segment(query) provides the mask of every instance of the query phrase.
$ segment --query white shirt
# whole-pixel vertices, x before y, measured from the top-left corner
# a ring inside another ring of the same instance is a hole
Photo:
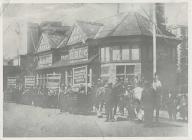
[[[158,80],[157,80],[153,82],[153,89],[156,90],[158,89],[156,88],[160,88],[162,85],[160,81]]]
[[[141,100],[143,90],[144,89],[140,87],[136,87],[134,90],[134,97],[139,100]]]

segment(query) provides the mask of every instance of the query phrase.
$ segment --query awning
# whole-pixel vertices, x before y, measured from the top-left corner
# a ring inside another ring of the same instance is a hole
[[[74,62],[75,63],[70,63],[70,61],[62,60],[59,61],[55,63],[51,66],[43,67],[39,67],[35,69],[37,70],[41,70],[50,69],[64,67],[74,66],[81,65],[85,65],[90,63],[95,60],[98,56],[99,55],[95,55],[93,56],[89,59],[84,61]]]

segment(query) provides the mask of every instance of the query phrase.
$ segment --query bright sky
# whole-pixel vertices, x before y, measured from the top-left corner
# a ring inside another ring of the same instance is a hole
[[[24,47],[20,45],[21,43],[19,37],[16,33],[15,30],[17,23],[20,24],[27,22],[32,22],[39,23],[43,21],[62,21],[66,25],[72,25],[77,20],[95,21],[102,18],[114,15],[117,13],[117,4],[82,4],[77,4],[10,4],[5,8],[3,18],[3,52],[5,57],[12,57],[17,55],[17,48],[19,48],[19,53],[24,53],[25,51]],[[171,3],[169,4],[165,4],[165,10],[166,16],[168,20],[168,24],[172,24],[187,25],[187,3],[179,3],[177,4]],[[151,4],[141,4],[128,3],[126,4],[120,4],[120,12],[133,11],[137,11],[146,16],[146,15],[143,9],[149,14],[150,10]]]

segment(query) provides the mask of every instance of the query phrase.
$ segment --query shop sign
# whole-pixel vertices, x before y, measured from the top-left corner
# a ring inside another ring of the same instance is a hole
[[[76,84],[83,84],[87,83],[87,66],[83,66],[83,67],[74,68],[73,71],[73,82],[74,86]]]
[[[88,47],[87,46],[85,47],[79,48],[70,50],[69,52],[69,56],[70,62],[83,61],[88,60]]]
[[[9,87],[16,87],[16,77],[8,77],[7,84]]]
[[[59,88],[60,87],[60,83],[61,75],[59,74],[48,74],[47,77],[47,88]]]
[[[25,76],[25,88],[34,87],[36,82],[36,80],[35,76]]]

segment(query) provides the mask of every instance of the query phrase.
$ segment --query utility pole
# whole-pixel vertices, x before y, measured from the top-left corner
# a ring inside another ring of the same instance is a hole
[[[153,73],[155,76],[156,71],[157,73],[156,59],[157,59],[156,56],[156,5],[154,2],[152,10],[153,14]]]

